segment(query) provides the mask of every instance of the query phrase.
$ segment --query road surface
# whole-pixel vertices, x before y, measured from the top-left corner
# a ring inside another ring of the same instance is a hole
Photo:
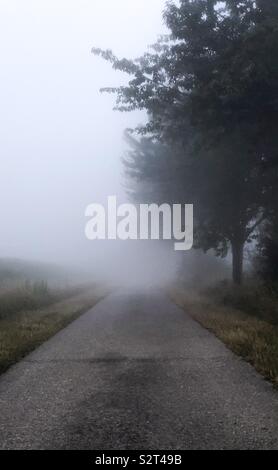
[[[0,378],[0,449],[47,449],[142,450],[226,449],[278,449],[278,394],[247,364],[229,352],[220,341],[194,321],[161,292],[119,292],[111,295],[11,369]]]

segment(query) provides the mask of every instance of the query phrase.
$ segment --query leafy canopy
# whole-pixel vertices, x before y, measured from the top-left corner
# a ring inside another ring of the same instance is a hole
[[[228,0],[220,2],[216,0],[172,0],[166,4],[164,19],[170,31],[170,35],[162,37],[141,57],[135,60],[119,59],[110,51],[93,49],[94,53],[111,62],[115,69],[128,73],[131,77],[128,85],[116,88],[104,88],[103,91],[116,94],[116,109],[121,111],[146,110],[149,118],[147,124],[136,129],[138,133],[150,136],[174,151],[169,151],[169,161],[178,168],[173,184],[183,187],[183,197],[194,202],[199,244],[205,249],[214,248],[218,254],[225,254],[231,243],[240,253],[246,241],[252,241],[254,232],[277,201],[277,158],[278,142],[276,126],[278,115],[278,3],[274,0]]]

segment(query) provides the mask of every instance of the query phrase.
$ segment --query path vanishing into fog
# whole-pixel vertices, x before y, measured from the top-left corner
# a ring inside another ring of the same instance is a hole
[[[111,295],[50,340],[0,378],[0,449],[87,449],[108,450],[143,449],[148,450],[173,449],[278,449],[278,394],[247,364],[235,356],[211,334],[196,323],[161,292],[137,292],[131,293],[122,291]]]

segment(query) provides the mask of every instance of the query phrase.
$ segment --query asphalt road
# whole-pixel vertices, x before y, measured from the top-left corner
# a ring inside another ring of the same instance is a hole
[[[112,294],[21,362],[12,368],[0,378],[0,449],[50,449],[135,450],[232,449],[278,449],[278,394],[247,364],[228,351],[222,343],[199,325],[161,293],[157,291]]]

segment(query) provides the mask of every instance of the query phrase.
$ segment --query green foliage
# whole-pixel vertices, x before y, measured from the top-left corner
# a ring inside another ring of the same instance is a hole
[[[47,283],[43,282],[38,282],[32,283],[27,281],[22,285],[14,289],[6,291],[0,295],[0,318],[4,318],[15,313],[26,310],[32,310],[37,308],[41,306],[47,305],[53,301],[53,294],[49,292],[48,288]]]
[[[38,281],[33,283],[29,281],[25,281],[22,285],[5,291],[0,294],[0,320],[14,315],[20,312],[37,310],[36,309],[50,305],[64,298],[79,294],[84,288],[79,287],[60,289],[49,289],[47,282],[43,281]]]
[[[265,224],[260,232],[257,255],[255,258],[255,266],[259,275],[265,280],[269,282],[277,283],[277,289],[278,287],[278,218],[276,212],[269,217],[269,218]]]
[[[106,290],[100,286],[93,285],[88,287],[70,289],[63,293],[64,300],[59,299],[59,303],[53,303],[54,297],[50,305],[45,305],[41,302],[36,309],[32,308],[29,310],[10,311],[10,315],[0,316],[0,373],[4,372],[13,364],[20,360],[37,347],[82,314],[91,308],[102,298],[107,294]],[[34,289],[37,297],[42,288],[44,296],[46,293],[43,283]],[[19,300],[18,296],[18,292],[14,292],[14,296]],[[0,295],[0,307],[3,300]],[[29,284],[29,288],[35,287]],[[19,303],[14,306],[23,304]]]
[[[218,304],[237,309],[246,313],[249,315],[274,324],[278,325],[278,294],[277,285],[268,282],[268,284],[250,280],[243,286],[234,286],[229,283],[222,283],[216,286],[207,289],[206,293]]]
[[[123,160],[127,181],[132,180],[132,184],[130,194],[133,200],[137,202],[156,203],[164,203],[166,202],[179,203],[184,194],[183,183],[181,177],[180,154],[177,146],[172,147],[166,144],[148,137],[142,137],[139,141],[130,133],[126,132],[126,140],[129,146],[129,150]]]
[[[260,285],[258,288],[259,292],[256,297],[256,290],[248,286],[244,296],[244,289],[227,285],[223,291],[223,285],[200,295],[196,292],[181,288],[173,288],[171,297],[189,314],[206,328],[216,334],[230,349],[250,363],[267,379],[271,381],[278,388],[278,331],[277,322],[272,315],[275,308],[277,314],[277,297],[275,301],[267,290],[261,291]],[[260,309],[259,314],[255,303],[260,300]],[[223,293],[225,297],[223,302]]]
[[[248,242],[252,242],[257,235],[257,229],[267,216],[277,198],[278,176],[277,164],[278,136],[276,126],[278,114],[278,9],[275,2],[247,0],[232,0],[220,2],[216,0],[181,0],[168,2],[163,17],[170,31],[169,36],[161,38],[150,51],[134,61],[117,59],[112,52],[93,49],[94,53],[111,62],[114,68],[132,75],[127,87],[103,89],[117,95],[116,109],[123,111],[146,109],[150,121],[137,129],[138,133],[149,135],[175,151],[161,152],[161,166],[156,164],[156,178],[160,177],[162,169],[161,183],[164,192],[165,186],[164,172],[165,162],[176,169],[171,185],[182,189],[181,193],[184,200],[194,203],[198,246],[206,250],[213,248],[218,255],[225,256],[231,245],[234,259],[234,280],[240,284],[242,275],[243,247]],[[153,168],[153,160],[145,158],[143,167],[137,158],[139,172],[148,178]],[[143,139],[139,153],[143,154],[147,143]]]

